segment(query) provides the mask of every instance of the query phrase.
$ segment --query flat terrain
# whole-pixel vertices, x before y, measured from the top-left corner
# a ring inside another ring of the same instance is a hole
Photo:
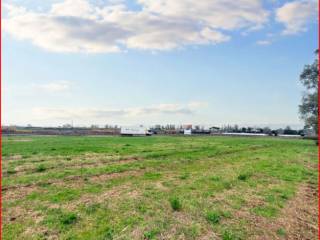
[[[241,137],[73,137],[26,137],[4,137],[2,150],[3,184],[3,239],[70,239],[97,240],[120,239],[219,239],[225,240],[246,239],[317,239],[317,148],[314,142],[309,140],[293,139]]]

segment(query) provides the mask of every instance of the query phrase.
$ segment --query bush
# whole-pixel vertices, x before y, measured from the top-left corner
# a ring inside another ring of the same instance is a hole
[[[170,199],[170,203],[172,208],[174,211],[178,211],[181,210],[182,206],[181,202],[180,202],[179,198],[175,197],[174,197]]]

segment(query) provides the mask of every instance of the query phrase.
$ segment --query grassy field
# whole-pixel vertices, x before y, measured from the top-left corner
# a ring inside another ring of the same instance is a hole
[[[3,185],[3,239],[84,239],[104,240],[113,239],[221,239],[225,240],[240,239],[317,239],[317,148],[314,141],[295,139],[237,137],[88,137],[27,137],[4,137],[2,149]]]

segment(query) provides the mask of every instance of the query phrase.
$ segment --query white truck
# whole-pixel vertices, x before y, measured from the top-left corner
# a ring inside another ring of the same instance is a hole
[[[151,136],[152,134],[148,129],[142,126],[138,126],[140,127],[121,127],[120,134],[123,136]]]
[[[190,129],[184,129],[184,135],[192,135],[192,130]]]

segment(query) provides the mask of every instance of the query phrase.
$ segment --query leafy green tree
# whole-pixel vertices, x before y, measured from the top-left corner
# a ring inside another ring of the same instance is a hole
[[[299,107],[300,116],[305,122],[305,127],[310,128],[310,127],[314,130],[317,135],[318,133],[318,80],[319,70],[318,59],[316,58],[312,65],[305,65],[304,69],[300,76],[301,83],[305,86],[306,90],[303,95],[301,104]],[[314,53],[318,54],[318,50]]]

